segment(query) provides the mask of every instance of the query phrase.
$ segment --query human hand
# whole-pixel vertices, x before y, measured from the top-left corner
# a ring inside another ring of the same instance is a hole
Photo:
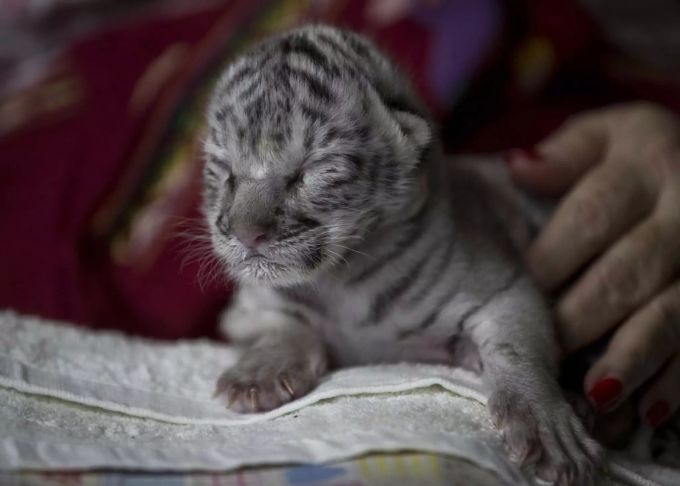
[[[641,394],[637,412],[649,426],[655,427],[667,421],[680,406],[680,119],[667,110],[649,103],[631,103],[590,112],[571,118],[557,131],[538,145],[534,153],[518,150],[509,151],[508,162],[513,180],[527,190],[547,196],[565,195],[558,208],[528,252],[528,264],[537,281],[547,292],[560,290],[556,309],[559,339],[566,354],[580,349],[613,330],[607,350],[589,370],[584,380],[585,393],[598,411],[613,411],[637,389]]]

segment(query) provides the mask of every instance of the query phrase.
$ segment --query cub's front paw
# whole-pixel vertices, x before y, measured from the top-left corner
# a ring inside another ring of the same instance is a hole
[[[529,472],[559,485],[589,485],[595,482],[597,471],[603,460],[601,446],[588,435],[582,423],[568,403],[561,399],[543,400],[533,399],[519,392],[507,390],[498,390],[489,398],[489,410],[496,424],[502,431],[504,440],[513,460]]]
[[[312,355],[282,356],[280,352],[253,349],[247,352],[236,365],[221,375],[217,382],[215,396],[234,412],[249,413],[269,411],[305,394],[316,385],[326,366],[324,359],[315,359]]]

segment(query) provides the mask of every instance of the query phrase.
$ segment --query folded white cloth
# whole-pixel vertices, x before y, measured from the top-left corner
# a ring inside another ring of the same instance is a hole
[[[510,484],[532,484],[508,459],[484,406],[485,399],[479,378],[463,370],[446,367],[407,364],[346,369],[330,374],[310,395],[271,412],[254,415],[232,414],[211,398],[216,377],[239,357],[233,348],[206,341],[166,343],[128,337],[112,332],[95,332],[0,311],[0,470],[118,468],[153,470],[224,470],[247,466],[339,460],[373,451],[420,450],[458,456],[495,472],[501,480]],[[617,456],[610,461],[611,484],[680,484],[679,472]]]

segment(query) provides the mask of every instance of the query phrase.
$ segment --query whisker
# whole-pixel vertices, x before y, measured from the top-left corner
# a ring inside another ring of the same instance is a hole
[[[338,243],[333,243],[334,246],[337,246],[344,249],[360,255],[365,256],[374,260],[378,257],[374,256],[364,252],[362,252]]]
[[[343,256],[342,255],[327,248],[326,247],[326,252],[338,258],[338,260],[342,262],[343,264],[347,265],[348,263],[347,259]]]

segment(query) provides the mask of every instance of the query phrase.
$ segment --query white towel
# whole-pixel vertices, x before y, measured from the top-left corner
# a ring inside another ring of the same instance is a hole
[[[508,459],[484,406],[483,388],[476,375],[450,367],[407,364],[346,369],[331,374],[309,395],[274,411],[256,415],[234,415],[211,399],[215,378],[239,356],[233,348],[202,340],[166,343],[127,337],[113,332],[95,332],[7,312],[0,313],[0,470],[118,468],[145,470],[226,470],[244,466],[335,461],[372,451],[419,450],[458,456],[495,472],[503,480],[511,484],[532,484]],[[614,484],[680,484],[678,472],[616,456],[609,462]]]

